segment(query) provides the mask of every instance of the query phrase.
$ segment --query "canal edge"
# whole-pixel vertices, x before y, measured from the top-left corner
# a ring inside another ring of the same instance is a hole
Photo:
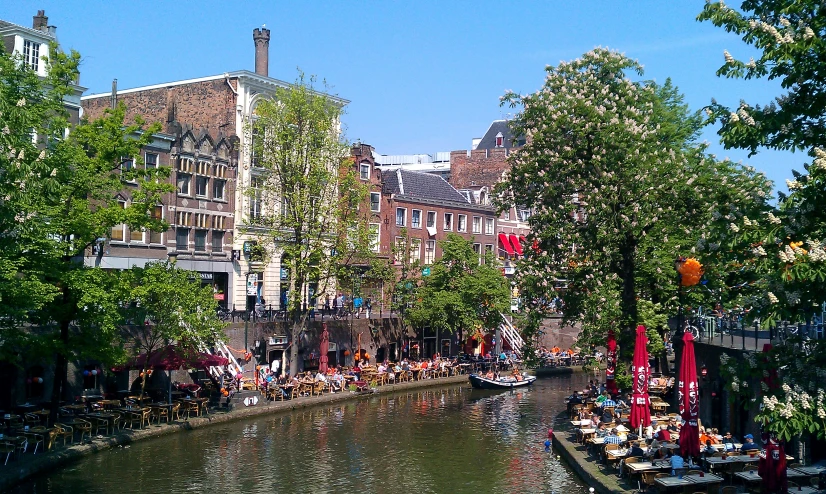
[[[448,377],[388,385],[377,388],[373,391],[360,393],[346,392],[304,398],[297,400],[266,402],[266,404],[250,408],[238,409],[229,412],[194,418],[178,423],[165,425],[154,429],[148,428],[101,438],[94,438],[91,443],[75,445],[45,454],[41,457],[27,459],[24,464],[5,465],[0,470],[0,493],[40,473],[61,467],[69,463],[97,453],[138,442],[168,435],[265,415],[275,415],[301,409],[310,408],[342,402],[362,400],[380,395],[425,388],[435,388],[469,382],[467,374]]]
[[[573,470],[589,487],[593,487],[595,491],[600,494],[612,494],[625,493],[629,492],[616,482],[616,479],[608,476],[599,469],[598,465],[578,461],[577,457],[579,452],[576,449],[576,445],[570,442],[567,437],[562,437],[570,434],[569,430],[555,431],[552,434],[553,438],[552,442],[553,448],[565,462],[567,466]]]

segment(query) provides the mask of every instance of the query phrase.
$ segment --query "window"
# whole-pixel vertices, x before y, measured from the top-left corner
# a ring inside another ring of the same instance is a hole
[[[397,208],[396,213],[396,225],[399,226],[406,226],[406,208]]]
[[[473,216],[472,223],[472,232],[475,233],[481,233],[481,217],[475,216]]]
[[[206,251],[207,230],[195,230],[195,252],[202,252]]]
[[[224,232],[218,231],[213,231],[212,236],[212,252],[220,252],[223,250],[223,246]]]
[[[146,152],[144,162],[146,170],[152,169],[156,169],[158,166],[158,154],[154,153]]]
[[[183,251],[188,250],[188,244],[189,228],[176,228],[176,250]]]
[[[406,245],[404,237],[396,237],[395,242],[395,247],[394,260],[397,262],[401,262],[404,260],[405,246]]]
[[[250,220],[253,222],[261,218],[263,204],[262,199],[262,194],[260,189],[261,183],[261,178],[253,176],[251,180],[250,212],[249,212]],[[286,208],[282,208],[283,213]]]
[[[421,239],[417,238],[411,238],[410,245],[410,249],[409,262],[414,263],[419,262],[421,257]]]
[[[190,186],[191,176],[187,174],[180,174],[180,172],[177,176],[177,184],[178,194],[183,195],[190,195]]]
[[[434,211],[428,211],[427,215],[427,219],[426,226],[429,228],[435,228],[436,226],[436,212]]]
[[[457,232],[467,232],[467,216],[463,214],[459,214],[458,217]]]
[[[207,193],[209,181],[209,177],[196,176],[196,196],[205,197],[207,196]]]
[[[485,218],[485,234],[488,235],[493,235],[494,233],[494,218]]]
[[[504,146],[504,141],[503,134],[500,132],[496,135],[495,140],[495,147],[499,148]]]
[[[518,212],[520,221],[527,222],[531,215],[531,211],[527,209],[520,209]]]
[[[474,251],[477,255],[479,259],[479,264],[482,264],[482,250],[481,244],[477,243],[473,243],[473,249]]]
[[[221,216],[215,215],[217,216],[213,216],[213,221],[212,228],[221,230],[225,230],[226,228],[226,218],[225,216]]]
[[[370,249],[374,252],[380,252],[380,224],[376,223],[370,223],[369,226],[369,243]]]
[[[24,63],[36,73],[39,69],[39,64],[40,58],[39,54],[40,44],[36,42],[28,40],[24,40]]]
[[[452,221],[453,219],[453,214],[451,213],[445,213],[444,216],[444,223],[443,227],[445,231],[452,231],[453,227]]]
[[[226,181],[224,180],[217,180],[217,179],[213,181],[213,199],[218,200],[225,200],[224,196]]]
[[[380,212],[380,204],[381,194],[378,192],[370,192],[370,211],[375,212]]]
[[[130,242],[137,243],[144,243],[144,233],[143,229],[139,228],[130,228]]]
[[[361,163],[360,166],[360,179],[365,181],[370,179],[370,164],[368,163]]]
[[[507,221],[511,220],[510,219],[510,210],[508,210],[503,213],[503,219]]]
[[[251,165],[254,167],[259,167],[259,163],[262,144],[259,134],[259,129],[254,126],[251,135]]]
[[[120,224],[112,227],[111,230],[111,234],[110,238],[113,241],[125,242],[125,224]],[[126,205],[125,201],[118,201],[118,205],[121,209],[125,209]]]
[[[414,228],[420,229],[421,227],[421,215],[422,211],[421,210],[413,209],[411,212],[411,227]]]
[[[427,240],[425,244],[425,253],[424,264],[429,265],[433,263],[435,258],[436,244],[436,240]]]
[[[154,231],[150,230],[148,233],[149,239],[149,243],[154,244],[162,244],[162,231]],[[154,220],[163,221],[163,206],[157,204],[151,211],[151,218]]]

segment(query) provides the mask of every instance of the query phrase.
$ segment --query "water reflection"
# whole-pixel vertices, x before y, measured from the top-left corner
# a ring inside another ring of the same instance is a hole
[[[466,385],[418,391],[351,402],[182,433],[91,456],[40,479],[18,487],[13,493],[87,493],[244,492],[352,492],[367,493],[411,489],[420,492],[538,492],[587,493],[587,489],[551,454],[544,451],[544,439],[562,407],[562,400],[571,386],[581,387],[580,376],[539,379],[532,388],[515,392],[489,392],[472,390]]]

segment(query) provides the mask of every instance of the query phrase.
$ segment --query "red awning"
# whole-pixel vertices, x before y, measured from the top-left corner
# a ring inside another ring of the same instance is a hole
[[[510,255],[514,255],[514,249],[511,244],[509,240],[507,235],[503,233],[498,234],[499,240],[503,247],[506,252]]]
[[[513,248],[519,256],[523,256],[523,252],[520,240],[516,235],[510,235],[510,239],[511,243],[513,246]]]

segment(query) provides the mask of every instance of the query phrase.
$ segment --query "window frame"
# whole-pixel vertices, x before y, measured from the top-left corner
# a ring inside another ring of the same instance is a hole
[[[23,42],[23,57],[25,65],[36,73],[39,73],[40,61],[40,43],[32,40],[24,39]]]
[[[195,197],[202,198],[208,198],[210,180],[208,176],[196,175],[195,178]],[[202,182],[204,185],[203,189],[203,194],[200,193],[199,186]]]
[[[199,228],[194,229],[193,244],[193,251],[201,253],[203,252],[207,252],[206,245],[207,247],[207,242],[208,230]],[[199,250],[199,238],[202,238],[203,244]]]
[[[368,162],[363,162],[359,164],[359,172],[360,180],[365,181],[369,181],[370,179],[370,163]]]
[[[380,212],[381,210],[381,193],[379,192],[370,192],[370,211],[373,212]],[[374,196],[378,198],[377,199],[374,204],[373,200]],[[373,204],[377,205],[376,209],[373,208]]]
[[[227,201],[226,196],[226,190],[227,180],[223,179],[214,179],[213,182],[213,188],[212,186],[213,191],[212,200],[223,201]],[[220,196],[216,194],[216,189],[217,191],[220,184],[220,190],[221,192]]]
[[[411,218],[410,227],[414,229],[421,229],[422,227],[422,210],[418,209],[411,209]],[[418,226],[416,225],[415,218],[417,211],[418,213]]]
[[[395,251],[393,257],[395,263],[401,263],[405,259],[406,241],[405,237],[400,236],[396,236],[394,245]]]
[[[212,252],[223,252],[225,232],[220,230],[213,230],[211,235],[211,239],[210,247]],[[215,243],[216,239],[220,239],[220,243],[217,249]]]
[[[480,266],[481,265],[484,258],[483,255],[483,248],[481,243],[476,243],[476,242],[472,244],[472,247],[474,251],[477,255],[479,262]]]
[[[456,227],[457,227],[456,231],[460,233],[467,233],[467,214],[463,214],[459,213],[457,216],[457,223]],[[461,221],[464,219],[464,222]]]
[[[369,247],[372,252],[379,253],[381,249],[381,223],[368,223],[369,237],[368,239],[369,243]],[[373,228],[375,225],[375,233]]]
[[[407,208],[399,207],[398,208],[397,206],[395,216],[396,214],[395,222],[396,226],[402,227],[406,227],[407,223]],[[398,212],[403,211],[403,214],[401,218],[402,219],[401,224],[399,221],[400,217]]]
[[[193,174],[189,173],[176,172],[176,185],[177,195],[191,197],[191,183]],[[181,186],[181,182],[185,180],[186,186],[186,190],[185,192]]]
[[[120,224],[112,226],[109,233],[110,242],[123,243],[127,243],[126,236],[126,223],[120,223]],[[118,204],[121,209],[126,209],[126,201],[122,200],[117,200]],[[116,239],[113,235],[116,229],[120,229],[120,238]]]
[[[437,226],[437,212],[435,211],[427,211],[427,213],[425,225],[427,228],[436,228]],[[433,220],[432,225],[430,224],[431,214]]]
[[[435,262],[436,246],[436,240],[425,240],[424,263],[426,265],[430,265]],[[432,246],[432,249],[429,248]]]
[[[471,228],[472,233],[477,234],[481,234],[482,232],[482,220],[481,216],[475,216],[475,215],[472,217]]]
[[[422,243],[421,238],[415,237],[410,237],[410,245],[408,262],[411,264],[421,261],[421,251]]]
[[[443,222],[443,230],[446,231],[453,231],[453,213],[450,213],[446,212],[443,216],[444,221]]]
[[[177,251],[189,251],[189,235],[191,228],[189,227],[176,227],[176,236],[175,241],[176,239],[175,245]],[[182,249],[180,241],[180,236],[182,232],[186,234],[186,244]]]
[[[491,217],[486,217],[485,220],[485,235],[494,235],[495,229],[495,218]]]
[[[147,230],[147,237],[148,244],[153,245],[163,245],[163,231]],[[163,220],[164,216],[164,205],[155,205],[150,211],[150,217],[153,219]],[[153,235],[158,235],[157,242],[153,242]]]

